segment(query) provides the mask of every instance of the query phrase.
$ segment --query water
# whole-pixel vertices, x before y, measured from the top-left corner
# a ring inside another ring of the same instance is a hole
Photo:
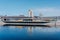
[[[60,40],[60,27],[58,26],[54,27],[53,25],[53,27],[49,27],[37,26],[0,26],[0,40],[52,40],[50,39],[55,40],[53,39],[58,40],[59,39]]]

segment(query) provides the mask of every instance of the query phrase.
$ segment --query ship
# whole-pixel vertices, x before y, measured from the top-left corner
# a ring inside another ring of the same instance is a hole
[[[5,16],[1,17],[1,21],[5,23],[6,24],[13,25],[11,24],[16,25],[45,25],[43,24],[48,23],[50,22],[43,19],[42,18],[42,17],[37,16],[33,16],[33,14],[32,10],[29,10],[29,16],[19,15],[21,16]]]

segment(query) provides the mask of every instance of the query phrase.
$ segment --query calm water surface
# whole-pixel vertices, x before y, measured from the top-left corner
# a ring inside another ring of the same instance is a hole
[[[60,26],[53,27],[55,26],[51,27],[47,27],[37,26],[0,26],[0,40],[40,40],[40,39],[44,40],[42,39],[46,40],[44,39],[48,40],[55,39],[56,40],[60,39]]]

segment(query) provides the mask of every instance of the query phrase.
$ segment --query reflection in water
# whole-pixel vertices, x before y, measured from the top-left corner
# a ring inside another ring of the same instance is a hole
[[[32,32],[33,28],[32,30],[32,27],[28,27],[29,32]]]
[[[18,28],[23,28],[23,26],[15,26]]]
[[[29,26],[28,28],[27,26],[28,30],[27,30],[30,36],[31,36],[33,31],[33,27]]]
[[[0,38],[4,39],[4,38],[8,39],[6,38],[12,39],[10,38],[17,39],[42,39],[46,38],[44,39],[48,38],[50,39],[53,38],[57,39],[55,38],[59,39],[58,38],[60,39],[60,27],[56,26],[58,27],[49,27],[37,26],[0,26]]]
[[[5,24],[2,26],[34,26],[45,27],[52,27],[49,25],[27,25],[15,24]]]

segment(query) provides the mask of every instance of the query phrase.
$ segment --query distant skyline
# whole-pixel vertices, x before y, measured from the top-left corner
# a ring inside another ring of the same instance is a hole
[[[40,12],[43,16],[60,16],[60,0],[0,0],[0,15],[5,16],[3,15],[14,16],[24,15],[28,16],[28,10],[31,9],[33,10],[33,14],[36,16],[39,16]]]

